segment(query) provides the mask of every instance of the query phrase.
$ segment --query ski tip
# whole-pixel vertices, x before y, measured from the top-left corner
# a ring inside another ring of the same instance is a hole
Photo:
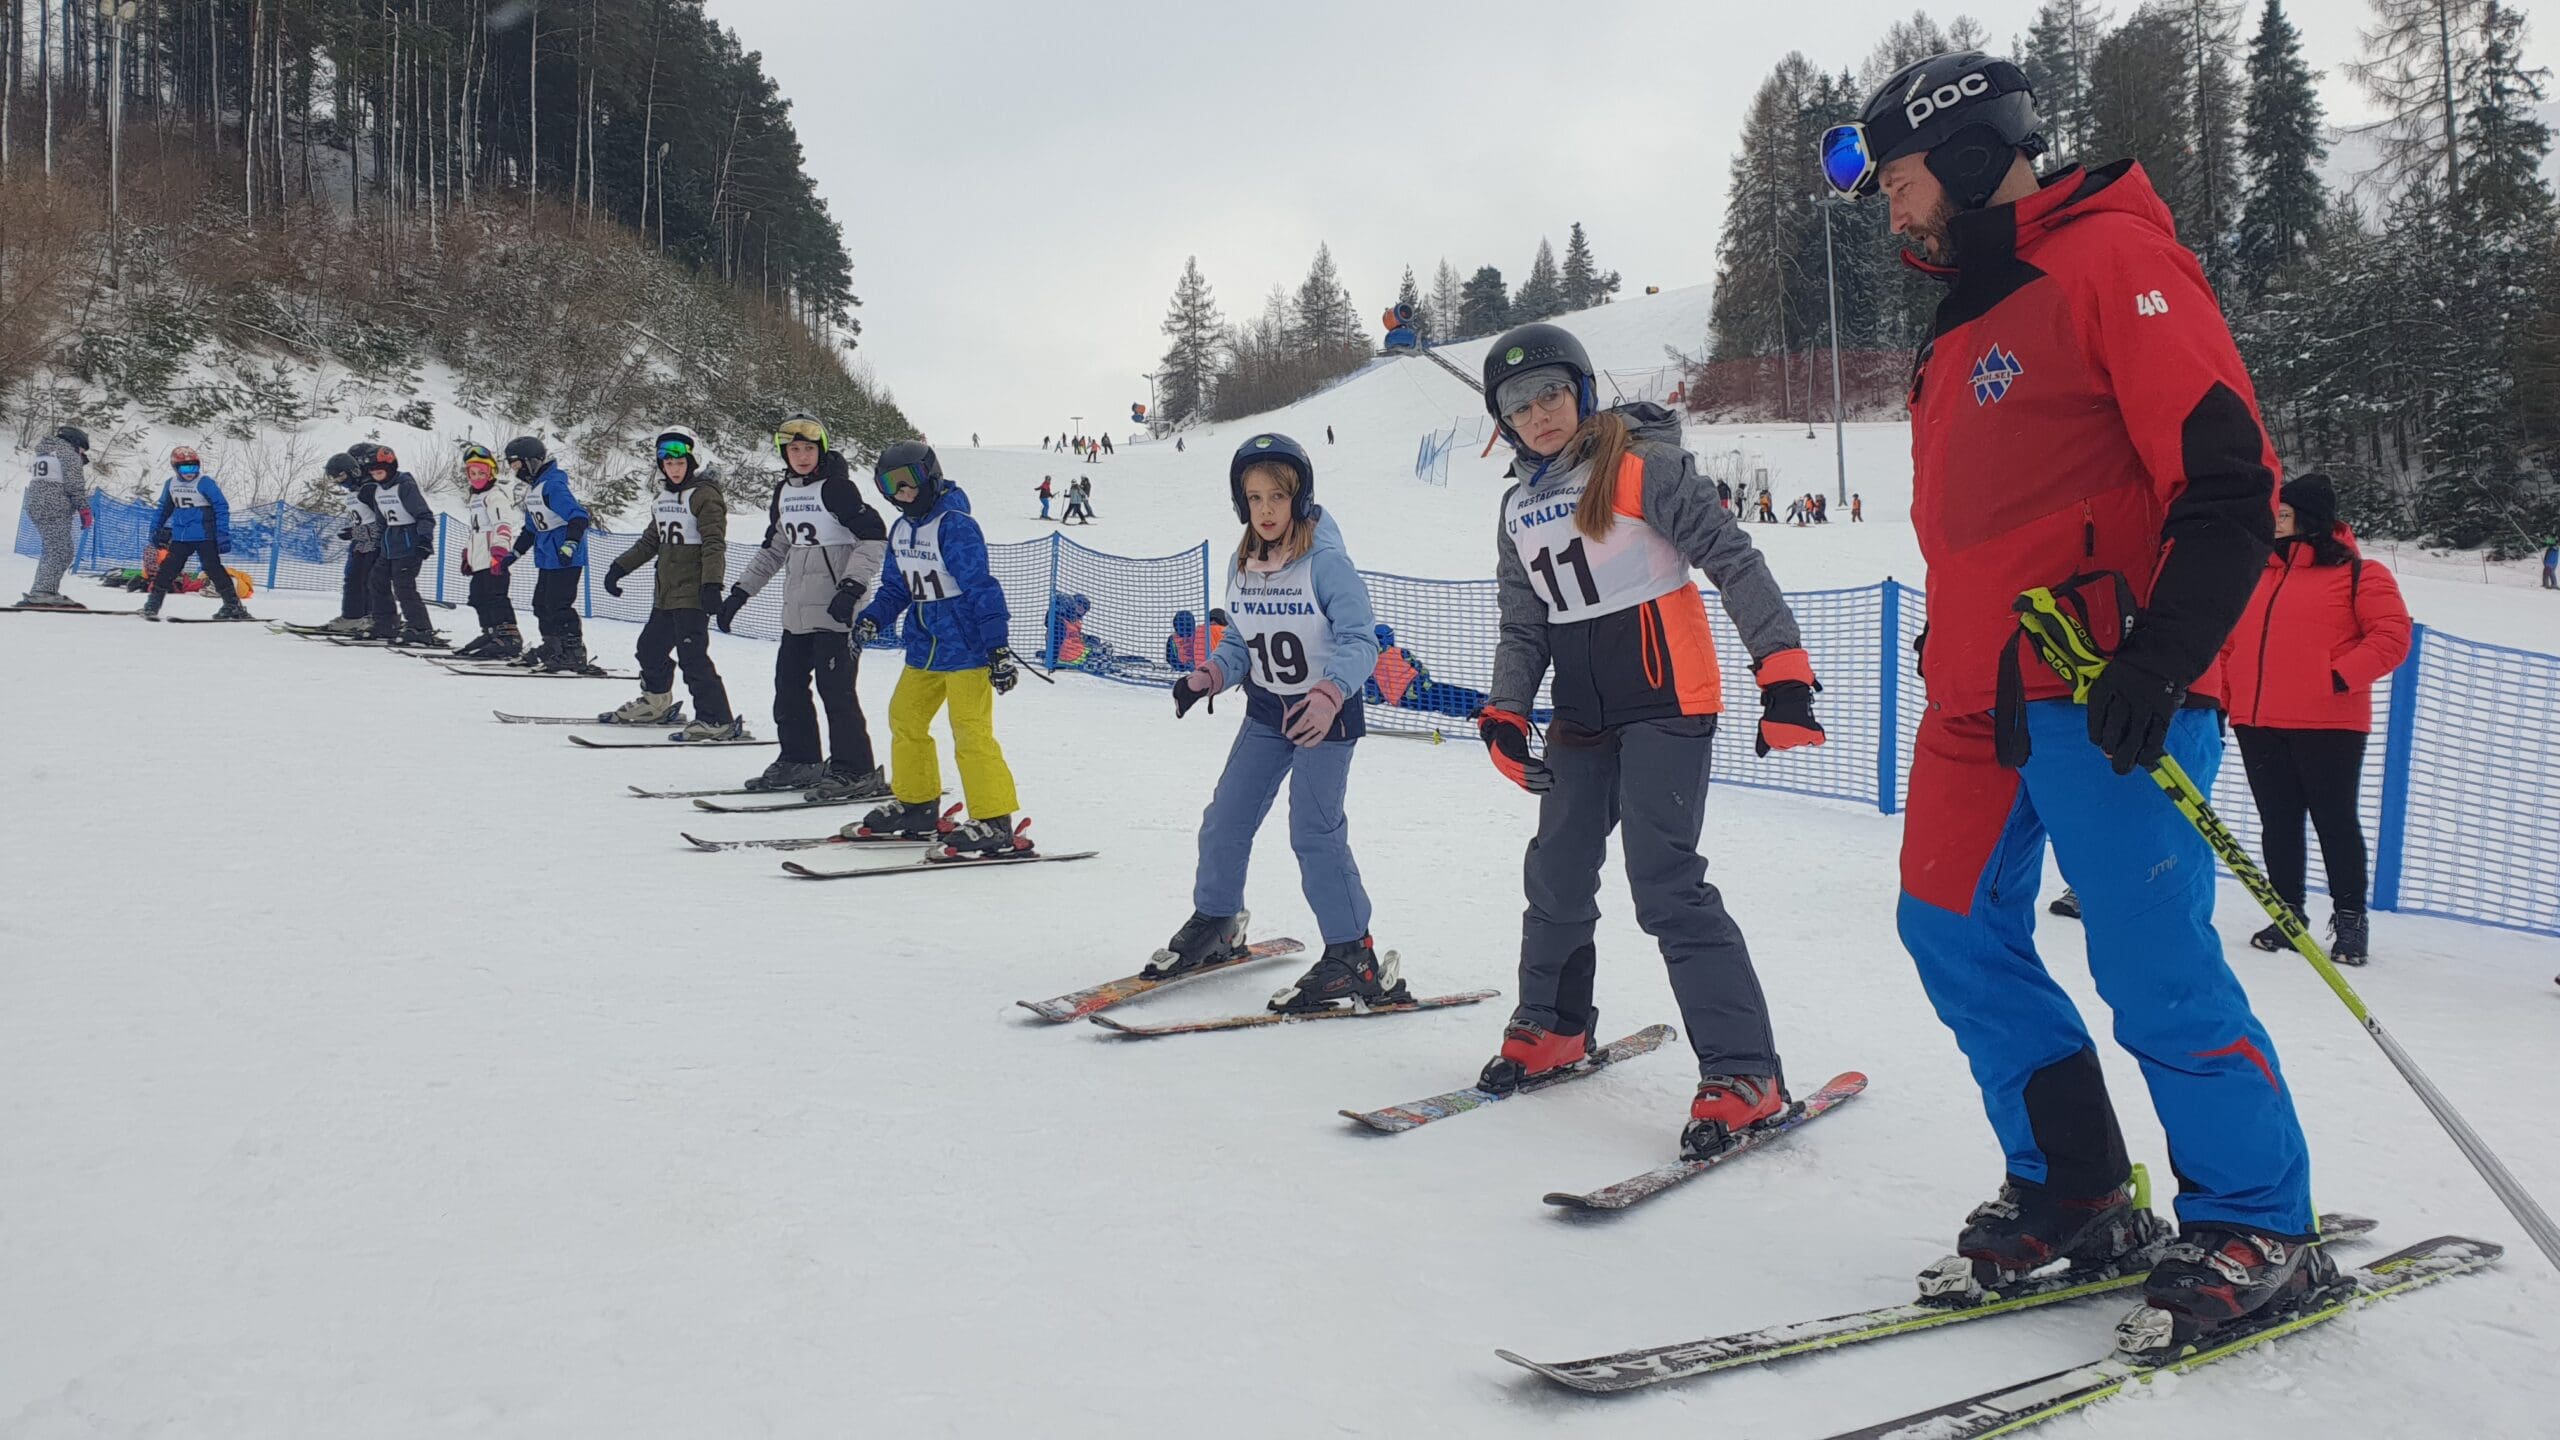
[[[1016,1004],[1043,1020],[1053,1023],[1073,1018],[1072,1014],[1066,1015],[1055,1013],[1050,1006],[1050,1002],[1018,1001]]]
[[[720,813],[720,807],[700,798],[696,798],[691,802],[696,809],[709,813]],[[633,788],[638,794],[638,787]]]
[[[785,872],[798,877],[816,879],[825,877],[818,872],[798,862],[787,860],[779,863]]]
[[[681,837],[692,846],[705,851],[712,851],[718,848],[716,843],[704,840],[685,832],[679,832]]]
[[[1110,1017],[1099,1015],[1089,1015],[1084,1017],[1092,1024],[1112,1034],[1123,1036],[1132,1036],[1137,1033],[1126,1025]]]
[[[1592,1197],[1584,1194],[1564,1192],[1550,1192],[1541,1197],[1544,1204],[1579,1213],[1601,1213],[1605,1209],[1593,1201]]]

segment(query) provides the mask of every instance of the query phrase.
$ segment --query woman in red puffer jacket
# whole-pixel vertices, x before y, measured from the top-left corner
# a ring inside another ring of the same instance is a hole
[[[2266,872],[2280,895],[2300,915],[2306,884],[2305,817],[2316,827],[2333,904],[2331,955],[2342,964],[2363,964],[2367,958],[2367,851],[2358,816],[2358,792],[2373,710],[2373,686],[2408,656],[2412,623],[2393,576],[2382,564],[2362,559],[2350,528],[2337,521],[2334,492],[2328,476],[2311,473],[2283,486],[2276,524],[2277,543],[2243,616],[2223,646],[2224,684],[2245,767],[2263,825]],[[2272,924],[2251,938],[2252,945],[2269,952],[2290,948],[2281,931]]]

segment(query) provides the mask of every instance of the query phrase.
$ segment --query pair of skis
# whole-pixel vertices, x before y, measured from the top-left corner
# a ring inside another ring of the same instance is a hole
[[[1305,945],[1291,937],[1250,943],[1242,955],[1206,964],[1166,979],[1139,973],[1040,1001],[1017,1001],[1018,1005],[1055,1024],[1084,1018],[1117,1038],[1134,1039],[1257,1028],[1329,1019],[1363,1018],[1474,1004],[1498,995],[1498,991],[1482,990],[1418,999],[1399,1005],[1279,1012],[1265,1011],[1207,1019],[1135,1026],[1098,1013],[1134,999],[1257,962],[1302,952]]]
[[[658,739],[600,740],[575,734],[565,737],[568,743],[581,748],[625,750],[632,749],[695,749],[774,746],[780,742],[774,739],[762,739],[749,735],[720,739],[686,740],[678,730]]]
[[[1831,1440],[1986,1440],[2069,1414],[2149,1383],[2163,1374],[2182,1374],[2454,1276],[2477,1272],[2497,1260],[2504,1248],[2489,1241],[2449,1236],[2424,1241],[2341,1275],[2339,1283],[2311,1304],[2224,1327],[2174,1355],[2156,1359],[2136,1359],[2117,1353],[1834,1436]],[[2067,1274],[1968,1306],[1945,1308],[1911,1304],[1580,1361],[1547,1364],[1499,1350],[1498,1356],[1564,1386],[1591,1393],[1617,1393],[1720,1370],[1742,1367],[2132,1289],[2148,1272],[2134,1270],[2077,1277]],[[2366,1233],[2374,1224],[2352,1217],[2326,1217],[2323,1243]]]
[[[67,606],[10,604],[0,606],[0,612],[134,617],[140,614],[139,609],[105,608],[95,608],[84,606]]]

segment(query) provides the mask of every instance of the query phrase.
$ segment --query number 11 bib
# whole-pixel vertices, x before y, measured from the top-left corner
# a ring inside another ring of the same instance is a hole
[[[1550,623],[1574,623],[1632,608],[1691,584],[1685,557],[1645,521],[1618,512],[1606,539],[1591,539],[1576,529],[1573,517],[1589,481],[1587,465],[1573,481],[1532,492],[1526,484],[1516,487],[1506,504],[1504,525],[1533,586],[1548,606]],[[1640,461],[1621,472],[1618,486],[1641,485]]]

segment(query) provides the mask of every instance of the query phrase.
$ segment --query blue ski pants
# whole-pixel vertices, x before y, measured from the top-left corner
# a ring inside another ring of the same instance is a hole
[[[2212,925],[2217,858],[2188,821],[2145,773],[2118,776],[2087,734],[2084,708],[2056,699],[2024,706],[2032,757],[2016,771],[1996,759],[1992,716],[1928,713],[1920,729],[1909,789],[1898,926],[1931,1001],[1968,1059],[2013,1179],[2076,1196],[2122,1184],[2128,1161],[2090,1037],[2074,1004],[2047,971],[2032,940],[2046,840],[2081,902],[2092,979],[2114,1014],[2114,1039],[2137,1058],[2168,1141],[2181,1222],[2231,1222],[2302,1238],[2313,1228],[2307,1148],[2271,1039],[2254,1014]],[[2223,750],[2212,712],[2189,709],[2174,719],[2166,748],[2199,786],[2210,792]]]
[[[1289,828],[1305,899],[1315,914],[1326,945],[1362,939],[1369,931],[1372,907],[1350,848],[1344,800],[1356,739],[1299,747],[1270,725],[1248,718],[1241,727],[1201,823],[1193,905],[1200,914],[1224,918],[1243,909],[1246,877],[1254,838],[1285,778],[1290,784]]]

